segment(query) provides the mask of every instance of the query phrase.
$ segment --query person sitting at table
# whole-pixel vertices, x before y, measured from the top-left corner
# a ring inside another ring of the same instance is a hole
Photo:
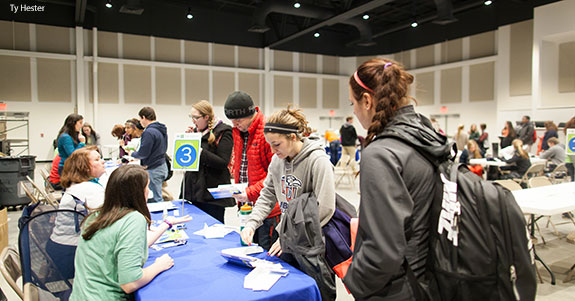
[[[270,145],[274,155],[268,169],[268,173],[258,199],[241,234],[242,240],[250,245],[255,231],[263,222],[278,202],[282,212],[279,231],[279,239],[270,247],[269,256],[281,256],[282,259],[313,278],[316,282],[323,300],[335,300],[336,296],[335,277],[334,271],[330,268],[325,258],[325,245],[317,245],[316,238],[322,239],[321,227],[327,224],[335,211],[335,188],[333,167],[328,157],[319,143],[303,137],[311,131],[301,110],[288,108],[274,113],[267,121],[264,128],[265,139]],[[289,214],[301,214],[305,220],[306,228],[296,233],[286,231],[288,221],[287,212],[294,209],[293,203],[305,193],[313,193],[317,201],[317,206],[309,206],[311,212],[305,211]],[[324,249],[310,255],[310,248]],[[295,242],[301,245],[292,245],[287,242]],[[318,233],[312,230],[317,226]]]
[[[565,162],[565,147],[559,143],[558,138],[554,137],[550,137],[547,141],[549,148],[541,153],[539,157],[542,159],[548,160],[547,168],[554,169],[556,166]]]
[[[558,129],[557,125],[552,121],[547,121],[543,124],[546,130],[542,139],[541,146],[541,151],[545,151],[549,149],[551,147],[548,143],[549,138],[558,138],[558,132],[557,134]]]
[[[89,300],[96,297],[101,300],[121,300],[130,299],[130,294],[147,284],[160,273],[172,267],[174,263],[172,258],[167,253],[156,259],[154,263],[146,267],[142,268],[147,259],[148,249],[163,233],[175,224],[183,223],[192,219],[188,216],[180,217],[168,216],[155,231],[148,231],[151,221],[151,216],[147,206],[148,186],[148,174],[143,167],[136,165],[126,165],[118,168],[111,174],[106,188],[104,203],[102,207],[86,217],[82,226],[82,238],[79,242],[75,259],[76,275],[74,279],[73,288],[70,300]]]
[[[529,168],[531,165],[530,159],[528,153],[524,150],[523,146],[523,142],[519,139],[515,139],[512,143],[514,149],[514,153],[511,159],[504,161],[509,165],[505,166],[501,166],[500,169],[506,171],[510,171],[510,173],[502,175],[502,179],[508,179],[521,178]]]
[[[100,139],[101,141],[100,136],[93,128],[89,123],[85,122],[82,128],[82,132],[84,136],[86,139],[86,145],[96,145],[101,150]]]
[[[77,211],[86,214],[100,207],[104,201],[104,187],[98,182],[98,178],[102,176],[105,172],[104,162],[101,158],[96,146],[86,146],[73,152],[66,161],[62,174],[60,183],[65,190],[59,205],[59,209],[68,209]],[[67,279],[72,279],[74,276],[74,269],[73,260],[78,242],[79,236],[75,229],[76,225],[73,215],[64,213],[59,213],[56,219],[54,228],[46,247],[47,252],[59,268],[61,275]]]
[[[211,104],[205,100],[192,104],[190,116],[195,126],[188,129],[188,132],[198,132],[202,134],[201,142],[200,165],[198,171],[190,172],[185,173],[182,185],[182,190],[180,197],[192,202],[197,207],[224,224],[224,219],[225,207],[232,207],[237,204],[233,198],[214,199],[207,189],[217,187],[221,184],[230,184],[230,173],[228,168],[233,148],[233,136],[232,127],[224,123],[215,116]]]
[[[470,139],[466,145],[466,149],[464,149],[460,157],[459,162],[467,165],[470,170],[474,173],[481,177],[482,177],[483,173],[483,167],[480,165],[472,165],[469,163],[470,159],[479,159],[484,157],[484,153],[480,149],[475,141]]]
[[[516,138],[516,133],[511,121],[506,121],[505,127],[503,129],[501,133],[501,136],[500,149],[502,149],[511,145],[513,140]]]
[[[67,158],[76,150],[85,146],[86,138],[82,135],[81,131],[83,126],[83,116],[76,114],[69,114],[65,120],[64,124],[61,128],[58,134],[57,143],[58,152],[61,158],[58,169],[58,174],[61,175],[64,164]]]

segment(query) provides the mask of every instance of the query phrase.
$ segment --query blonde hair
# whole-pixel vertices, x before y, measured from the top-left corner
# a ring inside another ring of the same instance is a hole
[[[208,116],[208,128],[210,129],[210,133],[208,139],[208,143],[212,145],[215,141],[215,136],[212,131],[214,126],[214,116],[213,108],[209,102],[205,100],[202,100],[198,102],[193,104],[192,107],[198,111],[202,116],[203,117]]]
[[[467,147],[468,152],[472,154],[473,155],[469,157],[471,158],[478,159],[478,158],[482,158],[481,153],[479,150],[478,144],[477,144],[475,140],[469,140],[466,145]],[[471,146],[474,146],[476,150],[472,151],[471,151]]]
[[[301,141],[302,137],[311,135],[311,129],[308,125],[308,122],[305,117],[301,109],[292,109],[290,104],[287,109],[281,110],[274,113],[267,119],[267,123],[274,123],[288,125],[292,126],[297,127],[298,131],[297,136]],[[283,134],[288,136],[292,134],[290,134]]]
[[[528,153],[523,149],[523,142],[519,139],[515,139],[514,141],[513,139],[512,145],[514,146],[515,150],[519,152],[520,156],[526,159],[530,158],[529,157]]]

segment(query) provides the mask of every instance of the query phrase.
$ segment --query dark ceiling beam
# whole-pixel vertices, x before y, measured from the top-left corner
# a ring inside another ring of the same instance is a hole
[[[274,42],[266,47],[272,48],[280,45],[311,32],[323,27],[330,26],[339,23],[343,23],[348,20],[356,16],[378,7],[386,4],[394,0],[373,0],[352,9],[344,12],[338,15],[332,17],[317,24]]]
[[[86,9],[87,4],[87,0],[76,0],[75,11],[75,19],[76,25],[78,25],[82,26],[84,22]]]

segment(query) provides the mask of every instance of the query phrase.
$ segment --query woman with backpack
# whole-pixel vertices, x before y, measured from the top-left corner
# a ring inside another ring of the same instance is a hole
[[[524,150],[523,146],[523,142],[519,139],[515,139],[512,143],[514,150],[513,156],[511,159],[504,161],[509,165],[505,166],[501,166],[500,169],[505,171],[509,171],[511,172],[502,176],[503,179],[510,179],[521,178],[529,168],[531,165],[529,154]]]
[[[289,108],[279,111],[268,118],[264,128],[265,139],[269,144],[274,155],[268,169],[268,173],[258,199],[241,234],[242,239],[246,244],[251,244],[255,230],[259,227],[274,208],[278,201],[282,212],[278,238],[269,251],[270,256],[281,256],[282,259],[313,278],[319,287],[322,300],[336,300],[335,274],[326,260],[321,227],[329,222],[335,211],[335,187],[333,167],[320,143],[303,137],[312,132],[301,110]],[[301,221],[296,224],[292,223],[294,215]]]
[[[237,205],[233,198],[214,199],[207,189],[217,187],[221,184],[230,184],[230,173],[228,168],[233,148],[233,136],[232,127],[224,123],[215,116],[212,107],[209,102],[203,100],[192,105],[190,116],[195,126],[189,128],[187,132],[194,132],[201,133],[202,137],[201,141],[200,164],[198,172],[186,171],[183,181],[180,196],[189,201],[206,213],[224,224],[224,219],[225,207],[231,207]]]
[[[437,175],[431,161],[444,162],[450,155],[450,147],[446,137],[436,132],[428,119],[414,111],[412,98],[408,96],[409,86],[415,80],[398,62],[385,59],[373,59],[363,63],[349,79],[350,100],[355,115],[368,132],[367,145],[363,150],[360,166],[360,194],[359,223],[352,262],[343,281],[355,299],[415,300],[417,288],[411,287],[406,272],[406,266],[421,283],[425,283],[426,261],[428,254],[428,238],[431,230],[428,219],[433,196],[441,192],[436,183]]]
[[[160,273],[172,267],[174,262],[167,253],[156,259],[154,263],[143,268],[148,256],[148,248],[167,230],[171,229],[173,225],[187,222],[192,219],[188,216],[180,217],[169,216],[153,231],[148,231],[151,223],[151,216],[147,206],[147,201],[149,177],[145,169],[137,165],[125,165],[116,169],[111,175],[106,188],[104,203],[100,209],[86,217],[82,226],[82,237],[79,241],[75,259],[76,274],[74,279],[73,288],[70,300],[88,300],[96,297],[100,300],[127,300],[132,299],[130,294],[146,285]]]

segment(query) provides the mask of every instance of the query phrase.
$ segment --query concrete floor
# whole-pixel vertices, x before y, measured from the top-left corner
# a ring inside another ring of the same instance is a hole
[[[541,230],[546,242],[544,245],[538,233],[535,234],[539,238],[536,247],[538,255],[542,258],[555,274],[557,281],[556,285],[550,285],[550,277],[546,270],[538,263],[537,266],[543,279],[544,283],[538,285],[537,300],[575,300],[575,280],[565,283],[563,281],[566,275],[567,270],[575,263],[575,245],[567,242],[566,237],[568,233],[575,231],[575,225],[568,220],[558,216],[553,216],[551,220],[554,222],[560,235],[554,233],[552,227],[546,228],[546,224],[542,219],[539,223]],[[361,195],[358,192],[358,179],[355,179],[353,186],[348,178],[344,178],[341,183],[337,188],[337,192],[358,208]],[[17,245],[17,221],[20,216],[22,211],[8,211],[9,227],[9,244],[13,245]],[[183,174],[176,172],[173,177],[169,182],[168,190],[176,197],[179,193],[179,185]],[[225,219],[227,224],[234,226],[239,226],[239,220],[235,208],[227,208]],[[352,296],[348,294],[341,281],[337,279],[337,301],[353,300]]]

